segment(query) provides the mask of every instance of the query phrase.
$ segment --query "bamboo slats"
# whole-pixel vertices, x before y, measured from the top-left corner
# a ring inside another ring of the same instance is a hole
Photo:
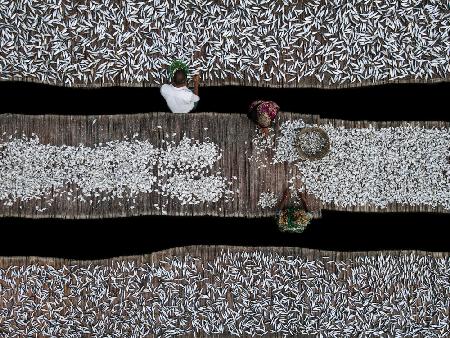
[[[361,298],[385,311],[391,311],[400,319],[410,318],[411,312],[399,313],[392,310],[401,292],[412,292],[409,299],[421,301],[427,298],[421,293],[412,291],[424,288],[443,299],[444,285],[425,285],[423,279],[415,278],[419,284],[415,290],[410,280],[398,277],[407,274],[405,264],[413,260],[416,265],[421,264],[421,274],[438,274],[438,278],[444,278],[448,264],[449,252],[432,252],[409,250],[372,251],[364,252],[341,252],[292,247],[189,246],[174,248],[145,255],[117,257],[109,259],[84,261],[38,257],[0,257],[0,285],[5,289],[0,295],[0,301],[8,310],[0,324],[0,332],[10,332],[15,325],[23,332],[32,328],[28,322],[23,324],[19,310],[25,306],[20,300],[39,303],[39,298],[32,299],[33,293],[22,291],[32,287],[38,277],[32,270],[46,271],[46,277],[34,293],[39,297],[52,298],[54,303],[63,306],[42,318],[43,309],[39,307],[27,309],[28,320],[34,320],[42,331],[43,322],[53,319],[54,329],[62,330],[69,325],[92,332],[94,325],[107,319],[118,325],[114,327],[114,333],[123,333],[124,321],[129,315],[125,310],[119,318],[116,306],[95,306],[92,302],[116,305],[117,299],[128,304],[133,302],[138,307],[145,303],[151,309],[153,302],[161,303],[161,294],[156,292],[170,291],[170,285],[179,283],[181,279],[165,274],[169,272],[180,273],[178,265],[187,258],[189,262],[195,262],[195,293],[188,295],[167,293],[167,297],[172,297],[171,308],[176,308],[178,303],[189,302],[192,307],[184,312],[182,316],[197,317],[191,310],[200,307],[199,299],[201,295],[211,296],[211,288],[221,288],[228,291],[222,276],[210,276],[210,264],[229,264],[215,261],[224,253],[237,257],[234,274],[246,275],[247,269],[258,271],[246,257],[234,254],[280,255],[274,258],[279,264],[299,258],[306,265],[291,267],[289,272],[303,277],[283,286],[309,291],[307,295],[289,309],[299,312],[309,320],[316,320],[320,315],[320,320],[330,321],[330,314],[316,303],[319,310],[311,306],[311,296],[315,300],[321,297],[343,298],[342,303],[329,305],[341,311],[345,320],[351,322],[351,315],[345,311],[360,312],[368,309],[363,307]],[[431,324],[420,315],[424,311],[433,312],[429,319],[433,325],[440,325],[443,307],[430,300],[420,303],[415,301],[406,305],[413,313],[417,327],[423,331],[430,329],[426,324]],[[280,277],[263,265],[265,278],[272,279],[271,292],[272,302],[280,302],[280,297],[288,301],[289,291],[283,292],[274,280]],[[145,316],[133,318],[135,326],[150,328],[150,332],[160,332],[166,323],[160,321],[157,314],[152,322]],[[383,321],[383,330],[388,331],[406,329],[408,324],[395,320]],[[236,337],[228,333],[220,334],[208,334],[197,327],[195,335],[191,333],[182,335],[184,337]],[[265,325],[272,326],[267,314],[280,313],[280,307],[268,306],[264,311]],[[67,310],[76,324],[67,324],[64,316],[54,314]],[[139,275],[141,285],[131,291],[130,280]],[[327,294],[331,286],[336,286],[343,294],[337,297]],[[149,266],[165,273],[148,278]],[[388,259],[389,269],[385,269],[380,260],[371,261],[370,257]],[[392,269],[396,270],[398,281],[382,281],[387,276],[393,277]],[[227,292],[228,307],[233,308],[234,297]],[[317,269],[321,271],[320,276],[315,276],[314,281],[310,281],[310,274]],[[355,320],[353,330],[363,329],[360,321]],[[236,326],[245,317],[245,313],[234,320]],[[282,334],[270,333],[262,337],[282,337]],[[96,295],[97,289],[107,289],[106,294]],[[93,315],[93,319],[87,325],[84,316]],[[186,283],[194,275],[188,274],[182,277]],[[316,337],[316,335],[295,334],[296,337]],[[276,265],[276,273],[287,274]],[[259,273],[254,279],[259,281],[262,277]],[[319,328],[324,332],[328,331],[323,325]],[[361,269],[370,273],[358,274]],[[378,322],[372,322],[370,327],[377,326]],[[84,291],[91,286],[90,293]],[[312,288],[311,284],[322,286]],[[184,325],[182,331],[189,331]],[[190,285],[180,284],[180,288]],[[157,337],[151,334],[144,337]],[[76,313],[72,312],[76,305]]]
[[[270,217],[274,214],[274,209],[262,209],[257,203],[261,192],[272,191],[280,198],[287,185],[289,170],[296,172],[296,168],[285,163],[279,163],[275,165],[259,166],[248,159],[252,153],[252,140],[256,135],[255,125],[245,115],[218,113],[175,114],[165,113],[142,113],[130,115],[85,115],[81,116],[59,115],[34,115],[6,114],[0,115],[0,134],[12,135],[16,130],[18,135],[24,134],[30,138],[32,133],[38,134],[41,144],[62,145],[77,145],[81,143],[87,146],[114,140],[122,140],[125,135],[131,136],[135,133],[139,133],[139,140],[148,140],[156,147],[160,147],[167,134],[177,133],[174,140],[179,141],[183,135],[202,141],[207,137],[223,151],[223,157],[214,165],[221,168],[222,175],[231,181],[236,177],[234,185],[239,191],[230,202],[220,201],[216,203],[193,205],[182,205],[175,200],[168,200],[154,193],[140,193],[136,198],[136,208],[132,210],[125,204],[119,205],[117,201],[95,203],[91,205],[80,201],[69,202],[63,198],[56,198],[56,202],[44,212],[36,212],[36,206],[42,207],[39,201],[16,202],[11,208],[0,203],[0,215],[12,217],[101,218],[146,215],[161,215],[163,211],[153,208],[154,203],[167,203],[167,215],[241,217]],[[371,124],[376,127],[395,126],[407,123],[426,127],[437,126],[449,127],[450,122],[393,122],[385,121],[377,122],[322,119],[317,115],[311,115],[283,112],[277,121],[275,133],[279,132],[277,127],[283,122],[292,119],[302,119],[307,123],[330,124],[352,128],[362,128]],[[447,212],[442,208],[434,209],[424,206],[391,205],[385,209],[371,206],[351,207],[344,208],[331,204],[323,204],[319,201],[315,201],[316,206],[322,209],[373,212]]]
[[[438,258],[446,258],[450,257],[450,252],[441,252],[417,250],[393,250],[371,251],[335,251],[314,249],[297,247],[252,247],[238,246],[216,245],[192,245],[172,248],[147,254],[131,256],[121,256],[108,259],[94,260],[72,260],[52,257],[22,256],[0,257],[0,268],[6,268],[12,265],[25,266],[33,264],[50,265],[56,268],[60,268],[64,265],[76,265],[82,267],[87,267],[91,265],[111,266],[115,262],[134,262],[139,265],[145,263],[156,264],[165,258],[176,257],[181,257],[187,255],[200,258],[205,261],[208,261],[219,255],[223,251],[234,253],[245,252],[253,252],[257,251],[270,254],[278,254],[282,256],[298,256],[310,260],[321,260],[324,262],[332,260],[337,261],[349,260],[359,257],[374,257],[382,255],[387,256],[389,255],[394,256],[409,255]]]
[[[448,20],[445,9],[437,3],[426,6],[405,5],[400,8],[393,2],[386,1],[378,6],[369,6],[363,2],[354,4],[351,11],[343,8],[346,4],[337,5],[327,1],[299,2],[284,2],[270,8],[265,4],[253,4],[220,2],[183,7],[174,2],[140,4],[139,9],[116,0],[100,4],[94,8],[66,0],[62,0],[55,6],[30,4],[26,1],[15,1],[3,9],[4,14],[0,19],[0,26],[4,26],[0,54],[2,80],[36,82],[50,85],[93,88],[114,86],[147,87],[159,86],[168,79],[163,75],[175,56],[188,58],[191,69],[204,69],[203,86],[224,86],[228,85],[291,88],[345,88],[400,83],[432,83],[449,81],[447,46]],[[404,17],[407,13],[405,20],[384,20],[389,12],[395,17]],[[240,8],[239,12],[256,11],[252,16],[236,13],[236,8]],[[415,39],[419,31],[429,45]],[[425,20],[421,12],[425,10],[432,14]],[[40,27],[37,31],[32,23],[38,20]],[[93,16],[97,21],[96,28],[91,23]]]

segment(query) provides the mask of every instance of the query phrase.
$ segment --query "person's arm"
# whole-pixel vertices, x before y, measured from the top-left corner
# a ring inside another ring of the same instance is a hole
[[[198,96],[199,82],[199,74],[195,74],[193,78],[194,80],[194,94]]]
[[[310,210],[308,203],[307,205],[307,200],[304,192],[302,193],[300,193],[300,197],[304,205],[306,211],[309,212]]]
[[[289,197],[289,188],[287,188],[284,193],[282,198],[277,207],[277,210],[278,208],[280,210],[284,208],[286,204]]]
[[[160,87],[160,92],[163,97],[166,98],[167,94],[168,85],[167,84],[163,84],[161,88]]]

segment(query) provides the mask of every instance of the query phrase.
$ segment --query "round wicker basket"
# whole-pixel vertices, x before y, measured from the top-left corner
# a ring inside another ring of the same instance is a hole
[[[300,158],[304,160],[317,160],[321,159],[329,153],[330,149],[330,141],[327,133],[323,129],[316,127],[305,127],[300,130],[296,137],[295,141],[297,150]],[[301,141],[305,136],[314,135],[314,134],[318,136],[318,140],[320,143],[320,149],[314,152],[307,151]]]

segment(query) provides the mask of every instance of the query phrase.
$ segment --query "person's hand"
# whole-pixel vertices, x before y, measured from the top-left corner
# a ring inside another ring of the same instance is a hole
[[[198,84],[200,79],[199,74],[195,74],[193,77],[194,83],[197,84]]]

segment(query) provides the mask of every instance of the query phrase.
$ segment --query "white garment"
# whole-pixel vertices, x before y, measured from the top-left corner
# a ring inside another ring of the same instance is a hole
[[[173,113],[187,113],[191,111],[194,107],[194,103],[200,100],[199,96],[195,95],[192,91],[185,86],[178,88],[172,85],[164,84],[160,90],[161,94],[166,100],[168,106]]]

